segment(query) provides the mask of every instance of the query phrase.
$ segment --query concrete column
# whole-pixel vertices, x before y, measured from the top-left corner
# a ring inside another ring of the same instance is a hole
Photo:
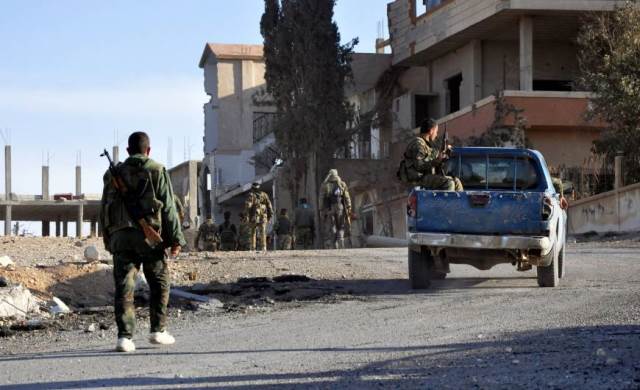
[[[50,221],[42,221],[42,235],[43,237],[47,237],[50,236]]]
[[[81,202],[78,206],[77,210],[76,227],[76,237],[81,239],[82,235],[83,213],[83,205]]]
[[[55,235],[56,237],[60,237],[61,233],[61,221],[59,220],[58,219],[55,223]]]
[[[64,220],[66,221],[63,221],[63,237],[68,237],[68,221]]]
[[[103,235],[103,230],[102,225],[99,221],[97,224],[97,237],[102,237]]]
[[[384,54],[385,47],[384,44],[385,40],[382,38],[377,38],[375,42],[376,54]]]
[[[11,201],[11,145],[5,145],[5,201]],[[12,233],[12,226],[11,205],[7,205],[5,208],[5,235],[9,237]]]
[[[90,224],[90,237],[96,237],[97,229],[97,222],[95,221],[91,221]]]
[[[622,153],[618,153],[615,157],[614,164],[614,178],[615,176],[614,185],[614,189],[618,189],[624,186],[623,173],[623,160],[624,156]]]
[[[49,166],[42,166],[42,192],[41,192],[43,201],[44,200],[48,200],[50,199],[49,186]]]
[[[5,224],[4,228],[5,236],[11,236],[12,234],[12,215],[11,217],[12,210],[12,206],[10,205],[6,205],[5,208]]]
[[[112,159],[114,163],[114,164],[119,162],[119,146],[115,145],[113,147],[112,155]]]
[[[82,192],[81,185],[81,166],[76,166],[75,171],[75,180],[76,178],[75,184],[75,188],[76,194],[74,194],[78,197],[81,196]]]
[[[520,90],[525,91],[529,91],[533,90],[533,17],[522,15],[519,23],[520,63]]]
[[[5,188],[6,200],[12,199],[10,195],[12,190],[11,187],[11,145],[5,145]]]

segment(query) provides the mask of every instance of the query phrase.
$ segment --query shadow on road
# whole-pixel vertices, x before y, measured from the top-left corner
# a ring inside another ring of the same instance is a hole
[[[0,389],[48,389],[110,387],[133,388],[148,386],[163,388],[186,386],[190,388],[279,389],[297,388],[310,385],[325,388],[341,387],[346,388],[427,388],[447,386],[453,388],[607,388],[623,389],[640,387],[640,325],[623,326],[604,326],[517,332],[507,334],[498,341],[482,340],[471,342],[405,347],[289,349],[285,347],[259,350],[234,350],[199,352],[170,352],[166,350],[151,350],[147,353],[138,352],[126,355],[128,364],[136,364],[136,360],[151,359],[162,366],[164,358],[174,363],[176,356],[183,355],[185,359],[193,355],[193,365],[206,361],[207,355],[219,355],[292,353],[292,358],[300,359],[299,353],[304,351],[307,367],[321,354],[333,354],[337,361],[349,361],[345,355],[351,355],[354,361],[375,361],[362,367],[326,371],[281,373],[280,367],[269,368],[263,373],[248,372],[241,375],[215,375],[192,377],[174,377],[174,372],[167,372],[167,377],[118,377],[88,380],[74,380],[51,382],[34,382],[15,385],[0,385]],[[122,355],[92,350],[43,354],[26,354],[0,358],[0,362],[48,359],[87,359],[81,364],[88,365],[94,359],[123,359]],[[264,361],[270,361],[268,356],[264,356]]]

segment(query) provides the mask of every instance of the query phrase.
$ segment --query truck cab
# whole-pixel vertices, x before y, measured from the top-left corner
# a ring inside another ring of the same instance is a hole
[[[544,158],[537,150],[506,148],[464,147],[454,149],[444,168],[446,174],[460,179],[464,187],[463,192],[428,190],[416,186],[408,196],[407,219],[409,248],[408,253],[409,277],[413,288],[429,288],[431,279],[444,279],[450,271],[450,264],[467,264],[486,271],[499,263],[512,263],[520,271],[527,271],[536,266],[538,285],[542,287],[556,287],[564,274],[564,265],[566,233],[566,214],[560,206],[560,195],[555,189]]]

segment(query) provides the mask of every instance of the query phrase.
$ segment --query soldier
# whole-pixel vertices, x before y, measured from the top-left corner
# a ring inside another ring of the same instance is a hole
[[[346,184],[339,176],[337,170],[331,169],[322,184],[322,192],[321,196],[323,208],[323,217],[328,230],[325,238],[334,249],[344,249],[344,242],[345,230],[350,229],[350,221],[352,209],[350,195]]]
[[[148,135],[142,132],[134,132],[128,139],[128,158],[116,168],[119,175],[127,188],[137,189],[135,206],[146,212],[144,218],[149,226],[161,232],[162,243],[153,248],[145,240],[145,236],[139,223],[131,218],[128,211],[131,207],[130,199],[124,199],[113,184],[111,172],[105,173],[100,217],[105,247],[113,254],[115,291],[114,311],[118,330],[117,351],[123,352],[135,351],[135,346],[132,340],[135,324],[134,290],[137,273],[142,265],[150,290],[150,342],[156,344],[173,344],[176,339],[166,331],[167,305],[169,297],[170,277],[165,256],[165,249],[170,248],[170,255],[175,257],[186,243],[180,227],[179,217],[176,210],[173,191],[168,173],[162,165],[149,158],[150,142]]]
[[[292,225],[288,215],[287,209],[283,208],[280,213],[280,215],[276,221],[273,230],[277,237],[278,250],[290,250],[292,245]]]
[[[194,246],[196,250],[200,250],[199,244],[200,240],[203,240],[203,245],[202,250],[207,251],[216,251],[219,245],[218,228],[212,218],[208,217],[204,224],[202,224],[199,228],[195,238]]]
[[[237,244],[237,230],[235,225],[230,222],[231,213],[227,210],[224,214],[224,221],[219,227],[219,235],[221,247],[221,250],[226,251],[232,251],[236,250]]]
[[[559,194],[560,198],[560,205],[563,210],[564,210],[568,209],[569,205],[568,201],[567,200],[564,195],[564,186],[562,181],[560,178],[552,177],[552,183],[556,192]]]
[[[315,233],[315,229],[314,214],[308,203],[306,197],[299,200],[299,206],[295,209],[294,222],[296,249],[312,249]]]
[[[248,219],[243,212],[239,213],[240,222],[238,232],[238,250],[242,251],[246,251],[250,250],[251,246],[251,230],[249,224]]]
[[[407,146],[398,173],[398,178],[411,186],[420,186],[426,189],[453,191],[463,191],[463,186],[459,179],[435,173],[436,168],[440,168],[448,157],[448,153],[439,151],[435,144],[438,133],[438,125],[434,119],[427,119],[422,124],[420,128],[420,135],[415,137]],[[446,148],[451,149],[450,144]]]
[[[268,196],[265,192],[261,191],[259,182],[254,182],[245,202],[245,214],[248,219],[250,230],[251,243],[250,250],[256,250],[256,242],[257,230],[259,230],[259,248],[262,252],[267,250],[267,235],[266,228],[268,223],[271,219],[273,214],[272,206]]]

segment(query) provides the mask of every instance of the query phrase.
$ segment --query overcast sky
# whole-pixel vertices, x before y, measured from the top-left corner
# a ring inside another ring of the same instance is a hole
[[[99,1],[89,0],[2,0],[0,8],[0,128],[5,136],[10,131],[13,157],[13,192],[20,194],[41,194],[41,164],[49,156],[51,176],[50,193],[74,192],[74,168],[80,151],[83,169],[83,193],[101,192],[101,176],[107,164],[97,156],[103,148],[118,143],[123,153],[128,133],[138,130],[148,131],[152,139],[152,157],[167,163],[168,138],[172,137],[172,153],[174,165],[184,160],[185,153],[193,159],[202,159],[203,116],[202,105],[207,99],[203,91],[201,70],[197,66],[205,42],[260,44],[259,23],[264,4],[262,0],[186,0],[182,1],[120,0]],[[373,52],[379,22],[383,22],[386,36],[386,0],[337,0],[336,17],[344,42],[359,36],[358,52]],[[0,158],[0,188],[4,194],[4,158]]]

